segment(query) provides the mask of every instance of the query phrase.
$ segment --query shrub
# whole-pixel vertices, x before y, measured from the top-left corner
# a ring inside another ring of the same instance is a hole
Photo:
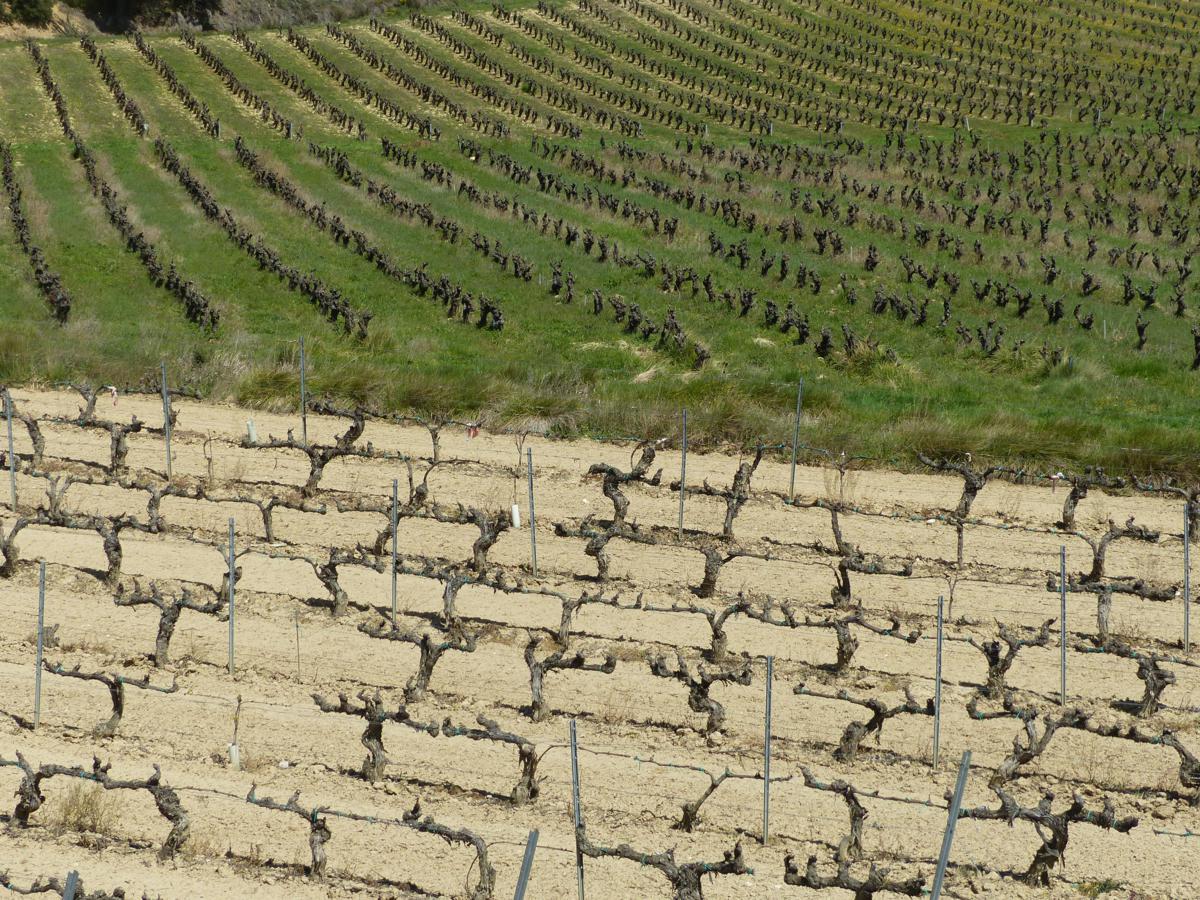
[[[110,834],[114,832],[121,817],[121,802],[118,797],[96,784],[76,782],[71,784],[63,795],[51,807],[48,817],[48,824],[57,830],[101,834]]]
[[[53,0],[10,0],[11,17],[18,22],[28,25],[43,26],[51,21],[53,6]]]

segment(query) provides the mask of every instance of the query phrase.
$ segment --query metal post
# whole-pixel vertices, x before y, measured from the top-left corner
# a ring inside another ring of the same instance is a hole
[[[39,579],[38,610],[38,620],[36,640],[35,694],[34,701],[34,719],[33,726],[35,730],[40,725],[42,669],[43,661],[44,639],[45,574],[46,565],[44,560],[40,562]]]
[[[576,854],[577,886],[578,900],[585,900],[583,857],[578,838],[578,834],[583,824],[581,810],[576,725],[576,721],[573,717],[570,721],[569,731],[572,780],[573,813],[576,838],[575,842]]]
[[[307,398],[306,375],[306,362],[305,341],[303,335],[299,339],[299,367],[300,389],[300,409],[302,433],[302,443],[307,447]]]
[[[295,611],[294,616],[296,647],[297,679],[298,683],[301,679],[300,638],[300,615],[299,611]]]
[[[231,516],[228,521],[228,670],[231,677],[235,672],[235,570],[236,558],[234,542],[235,538],[235,519]]]
[[[514,900],[524,900],[539,836],[538,830],[534,829],[529,834],[526,845],[521,868],[519,872],[517,885]]]
[[[803,379],[801,378],[798,383],[791,460],[791,466],[789,488],[789,500],[794,500],[795,488],[795,478],[797,461],[798,445],[800,430],[802,405]]]
[[[943,626],[944,622],[944,597],[939,595],[938,600],[937,621],[934,714],[933,756],[932,763],[934,771],[938,770],[940,747],[941,705],[942,677]]]
[[[682,411],[682,444],[681,471],[679,484],[680,490],[678,525],[678,535],[681,542],[683,537],[686,479],[687,435],[687,411],[685,407]]]
[[[764,733],[764,777],[762,841],[764,845],[769,841],[769,835],[770,788],[771,778],[770,770],[771,756],[772,687],[773,679],[773,656],[767,656],[766,661],[765,714]]]
[[[394,479],[392,487],[392,502],[391,517],[392,539],[391,564],[391,614],[393,629],[397,623],[397,573],[398,551],[398,479]]]
[[[531,548],[531,565],[533,578],[538,576],[536,541],[536,524],[534,500],[534,483],[532,453],[532,449],[527,447],[527,465],[528,487],[529,517]]]
[[[172,440],[171,407],[167,376],[167,370],[165,360],[161,365],[161,387],[164,422],[164,432],[166,456],[166,475],[169,482],[173,475],[172,464],[172,455],[171,444]]]
[[[969,771],[971,751],[967,750],[963,753],[957,778],[954,794],[950,804],[948,820],[940,852],[936,871],[931,893],[931,900],[940,900],[941,892],[963,794]]]
[[[16,459],[14,448],[13,427],[13,403],[10,392],[5,391],[5,403],[7,426],[8,461],[10,477],[11,507],[15,513],[17,506]]]
[[[1067,697],[1067,598],[1065,545],[1060,545],[1060,705],[1065,706]]]
[[[1185,655],[1190,653],[1190,565],[1190,502],[1185,501],[1184,510],[1184,570],[1183,593],[1184,608],[1183,629],[1183,648]]]
[[[77,871],[72,870],[67,877],[62,896],[63,900],[75,900],[77,890],[79,883],[79,875]]]

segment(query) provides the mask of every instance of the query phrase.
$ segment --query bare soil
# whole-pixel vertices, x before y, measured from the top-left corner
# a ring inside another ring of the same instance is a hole
[[[575,618],[573,649],[618,657],[614,674],[559,671],[546,677],[549,719],[529,721],[529,673],[521,655],[530,634],[557,630],[562,607],[556,597],[465,586],[457,608],[472,628],[488,626],[474,653],[448,652],[437,665],[426,699],[407,708],[415,720],[472,726],[481,714],[538,744],[541,797],[521,807],[507,801],[518,772],[514,748],[385,725],[388,775],[374,785],[360,778],[362,719],[319,711],[310,696],[380,690],[394,708],[419,658],[414,645],[372,639],[357,629],[389,607],[390,577],[359,565],[341,570],[351,610],[335,620],[311,566],[295,557],[371,543],[387,519],[382,514],[336,511],[334,491],[386,499],[396,478],[407,495],[407,471],[402,464],[352,458],[331,463],[320,486],[326,512],[276,511],[276,546],[265,543],[259,511],[249,504],[167,498],[162,507],[167,533],[124,532],[122,579],[219,586],[225,565],[219,548],[229,516],[235,517],[244,576],[238,586],[236,676],[226,673],[228,625],[214,616],[183,613],[166,672],[150,668],[158,610],[118,607],[97,574],[106,564],[95,532],[34,525],[20,535],[18,572],[0,583],[0,757],[89,766],[97,755],[120,777],[145,778],[156,763],[191,815],[191,838],[173,862],[155,859],[167,827],[144,792],[111,792],[121,805],[110,834],[52,827],[50,811],[35,813],[29,828],[0,830],[0,865],[18,885],[79,869],[87,888],[168,897],[468,896],[477,875],[471,850],[396,826],[331,817],[326,878],[310,878],[307,826],[301,817],[250,806],[247,792],[384,819],[402,817],[419,799],[423,813],[484,835],[497,876],[496,897],[512,895],[528,831],[540,830],[529,898],[559,897],[575,890],[568,719],[578,721],[583,816],[592,841],[716,863],[739,840],[752,874],[706,879],[708,899],[851,895],[784,885],[784,855],[817,856],[826,875],[849,820],[841,798],[805,787],[799,767],[911,802],[866,798],[865,860],[931,879],[959,755],[974,754],[964,806],[995,806],[987,776],[1010,751],[1021,724],[1010,718],[975,722],[964,709],[986,675],[981,653],[958,641],[945,644],[941,770],[931,769],[932,718],[898,716],[847,765],[831,757],[846,724],[867,714],[857,705],[794,694],[798,682],[897,702],[907,687],[921,703],[934,694],[933,616],[956,553],[956,530],[946,517],[961,492],[958,478],[865,471],[847,474],[803,466],[795,478],[799,498],[839,498],[865,511],[842,516],[844,536],[865,552],[914,559],[913,576],[854,575],[854,593],[873,622],[895,613],[924,632],[914,644],[857,630],[860,646],[848,670],[836,678],[813,668],[834,662],[836,643],[828,628],[780,628],[739,616],[728,621],[729,652],[752,661],[752,684],[714,687],[729,716],[724,736],[707,744],[681,683],[652,676],[645,659],[679,650],[695,664],[711,635],[702,615],[589,604]],[[1052,789],[1057,811],[1077,792],[1093,806],[1110,797],[1118,813],[1141,819],[1128,835],[1077,824],[1051,889],[1029,888],[1000,873],[1025,870],[1040,842],[1030,824],[962,820],[956,830],[948,888],[957,897],[1079,897],[1093,885],[1121,885],[1115,896],[1200,897],[1196,839],[1155,833],[1200,831],[1200,810],[1163,792],[1180,790],[1177,755],[1171,750],[1064,729],[1012,789],[1027,806]],[[1092,555],[1082,539],[1047,532],[1060,515],[1065,491],[992,482],[978,496],[964,540],[966,571],[955,586],[947,633],[991,637],[998,622],[1031,627],[1058,616],[1058,595],[1045,587],[1065,543],[1071,571],[1087,571]],[[716,606],[740,592],[794,602],[803,613],[826,617],[833,577],[829,556],[802,545],[831,542],[828,511],[785,504],[788,465],[764,460],[735,530],[741,544],[763,548],[768,538],[789,545],[773,560],[739,559],[723,569]],[[227,492],[255,484],[283,493],[303,484],[309,467],[302,453],[239,447],[251,417],[260,440],[300,427],[294,417],[179,400],[173,464],[177,482],[209,478]],[[571,595],[598,588],[582,540],[555,537],[552,524],[612,513],[588,467],[601,460],[628,470],[631,448],[591,442],[552,442],[533,435],[540,577],[534,584]],[[446,428],[429,486],[437,503],[529,511],[515,438]],[[1130,517],[1164,533],[1156,543],[1115,542],[1105,572],[1170,584],[1181,578],[1180,503],[1094,491],[1079,507],[1079,527],[1091,535]],[[610,590],[659,608],[693,602],[704,564],[699,552],[613,542]],[[179,685],[176,694],[127,689],[125,716],[116,737],[92,736],[110,709],[104,686],[44,673],[40,728],[31,732],[37,590],[37,558],[47,561],[46,623],[59,629],[47,660]],[[1131,722],[1110,703],[1142,696],[1133,660],[1071,652],[1068,672],[1070,700],[1104,721]],[[762,846],[762,779],[728,780],[704,805],[694,834],[673,830],[681,804],[702,794],[710,773],[762,771],[765,656],[774,656],[772,777],[771,804],[771,838]],[[1133,644],[1179,642],[1183,605],[1117,594],[1111,628]],[[625,860],[587,860],[589,898],[670,897],[668,882],[655,870]],[[108,460],[108,433],[45,421],[46,470],[81,473]],[[1178,678],[1143,731],[1170,728],[1199,753],[1200,668],[1168,665]],[[467,560],[476,529],[409,518],[400,524],[400,554]],[[1008,684],[1052,713],[1060,681],[1057,625],[1048,646],[1021,651]],[[661,451],[662,486],[627,486],[631,519],[644,526],[677,524],[679,453]],[[73,512],[145,516],[146,493],[116,486],[77,484],[66,495]],[[401,627],[427,631],[442,608],[442,585],[429,577],[399,577]],[[362,441],[422,458],[431,452],[426,430],[372,421]],[[67,392],[15,391],[18,409],[43,417],[76,415],[79,398]],[[733,455],[688,454],[689,484],[728,485],[739,462]],[[514,574],[528,567],[530,534],[525,522],[499,539],[488,560]],[[158,398],[125,396],[96,410],[105,419],[162,421]],[[163,470],[162,438],[139,433],[130,437],[129,468],[149,475]],[[725,505],[717,498],[688,497],[686,528],[719,534]],[[1096,632],[1095,596],[1071,594],[1068,627],[1081,635]],[[44,501],[46,477],[19,476],[22,512]],[[329,444],[346,421],[312,416],[309,441]],[[72,779],[48,780],[45,811],[60,803]],[[20,781],[18,769],[0,767],[0,797],[10,797]],[[240,771],[227,757],[239,697]],[[4,506],[0,531],[15,518]]]

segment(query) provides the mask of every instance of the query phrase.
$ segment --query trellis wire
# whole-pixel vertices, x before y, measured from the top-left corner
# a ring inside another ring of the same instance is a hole
[[[46,564],[44,560],[39,564],[38,616],[36,639],[36,649],[34,701],[34,715],[33,726],[35,730],[39,725],[41,713],[41,693],[44,640],[45,575],[46,571]]]
[[[969,771],[971,751],[967,750],[963,752],[953,797],[951,801],[946,829],[944,834],[931,893],[931,900],[940,900],[943,883],[965,786]]]

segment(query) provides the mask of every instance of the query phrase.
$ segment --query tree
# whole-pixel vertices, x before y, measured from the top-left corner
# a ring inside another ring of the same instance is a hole
[[[211,14],[220,11],[221,5],[220,0],[84,0],[78,5],[106,31],[125,31],[136,23],[148,25],[168,23],[179,18],[195,23],[206,29],[211,27]]]
[[[51,22],[53,7],[53,0],[10,0],[9,5],[13,17],[16,21],[26,25],[37,26],[45,26]]]

